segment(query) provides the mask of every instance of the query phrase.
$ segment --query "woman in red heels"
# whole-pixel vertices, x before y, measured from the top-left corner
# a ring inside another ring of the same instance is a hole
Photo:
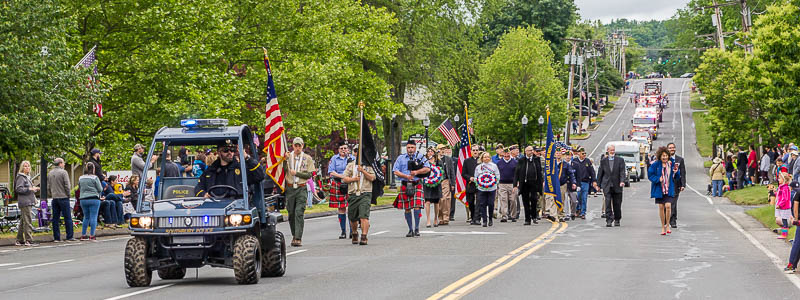
[[[662,228],[661,235],[671,234],[669,223],[672,205],[674,203],[675,189],[676,184],[680,178],[679,166],[670,157],[669,152],[666,147],[660,147],[656,153],[657,161],[651,164],[648,170],[648,177],[651,182],[651,197],[655,198],[655,202],[659,208],[659,212]]]

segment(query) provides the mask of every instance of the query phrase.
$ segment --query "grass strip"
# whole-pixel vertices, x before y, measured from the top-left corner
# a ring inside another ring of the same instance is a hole
[[[769,203],[768,195],[768,191],[766,186],[756,185],[754,186],[749,186],[744,188],[726,192],[724,196],[728,198],[733,202],[738,205],[761,205]]]
[[[776,222],[774,214],[774,206],[770,205],[767,205],[749,210],[745,212],[757,220],[765,226],[771,229],[775,229],[779,227]],[[787,240],[795,236],[796,226],[791,226],[788,235],[789,238]]]
[[[711,133],[709,129],[709,125],[705,117],[705,112],[693,112],[692,116],[694,120],[696,133],[696,144],[701,156],[706,157],[712,156],[712,142]]]

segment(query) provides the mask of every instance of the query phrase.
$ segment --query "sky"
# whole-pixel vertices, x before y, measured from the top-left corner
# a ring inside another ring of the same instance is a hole
[[[668,19],[676,13],[677,9],[685,7],[689,0],[574,0],[582,19],[595,20],[599,19],[602,23],[607,24],[613,19],[618,19],[625,18],[631,20],[638,20],[642,21],[655,20],[664,20]]]

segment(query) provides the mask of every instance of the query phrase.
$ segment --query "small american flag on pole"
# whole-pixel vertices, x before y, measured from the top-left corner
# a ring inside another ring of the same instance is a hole
[[[438,129],[444,136],[447,140],[448,142],[451,147],[457,145],[459,142],[459,138],[457,133],[448,117],[438,128]]]
[[[94,64],[92,73],[88,78],[89,84],[86,86],[90,89],[95,90],[95,78],[98,73],[98,69],[95,63],[96,59],[96,45],[91,48],[89,52],[85,54],[83,58],[73,67],[78,69],[79,67],[88,68]],[[92,110],[96,113],[99,118],[103,118],[103,112],[102,103],[98,102],[93,105]]]
[[[282,163],[286,158],[287,151],[284,131],[285,131],[272,76],[270,65],[266,49],[264,49],[264,62],[268,77],[267,94],[268,92],[266,107],[266,118],[264,151],[266,155],[266,172],[281,190],[285,190],[285,174],[282,167]]]

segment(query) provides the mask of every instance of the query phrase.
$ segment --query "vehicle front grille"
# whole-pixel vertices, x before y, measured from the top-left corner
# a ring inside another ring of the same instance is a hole
[[[222,216],[182,216],[180,217],[158,217],[156,225],[157,228],[191,228],[214,227],[220,227],[222,223]]]

